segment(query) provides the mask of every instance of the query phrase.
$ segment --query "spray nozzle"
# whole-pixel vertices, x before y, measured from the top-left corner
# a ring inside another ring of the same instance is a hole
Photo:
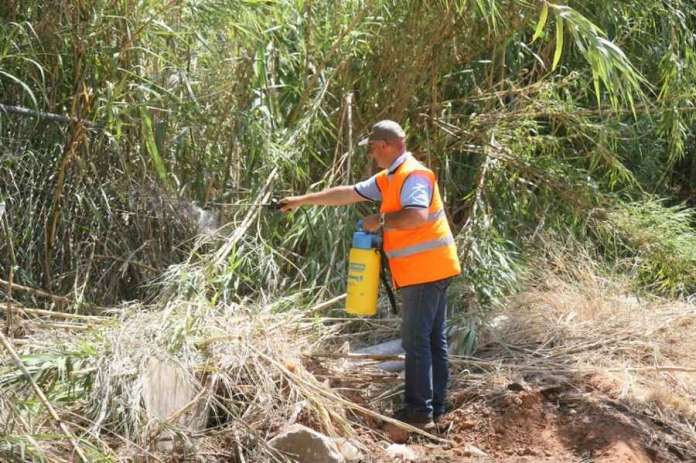
[[[275,197],[270,199],[268,203],[262,204],[263,207],[266,207],[274,211],[276,211],[280,210],[283,205],[283,202],[277,198],[276,199]]]

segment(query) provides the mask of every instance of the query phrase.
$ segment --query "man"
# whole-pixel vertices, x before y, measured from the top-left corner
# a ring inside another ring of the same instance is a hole
[[[382,229],[384,238],[384,250],[388,259],[393,281],[402,296],[402,342],[405,352],[405,408],[396,413],[396,419],[421,427],[428,427],[444,413],[448,376],[447,343],[445,328],[447,300],[446,295],[449,279],[461,273],[454,241],[447,220],[434,173],[414,158],[406,149],[405,133],[398,123],[384,119],[373,126],[369,136],[358,144],[368,146],[369,154],[383,170],[369,179],[352,186],[339,186],[319,192],[281,199],[281,209],[286,212],[303,205],[339,206],[364,201],[381,201],[380,213],[364,217],[364,229],[373,232]]]

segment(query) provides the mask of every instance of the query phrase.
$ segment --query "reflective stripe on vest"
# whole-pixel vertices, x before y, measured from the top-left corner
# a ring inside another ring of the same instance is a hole
[[[445,214],[444,209],[441,209],[437,211],[428,215],[427,221],[430,222],[434,222],[441,218],[445,216]]]
[[[404,257],[434,249],[451,245],[455,243],[452,236],[448,236],[448,237],[431,241],[421,243],[389,252],[385,252],[388,258],[393,258]]]

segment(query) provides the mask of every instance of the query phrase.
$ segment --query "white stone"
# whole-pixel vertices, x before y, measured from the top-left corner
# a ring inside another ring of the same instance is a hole
[[[281,432],[268,442],[270,446],[282,452],[295,461],[301,463],[344,463],[346,460],[337,447],[336,443],[330,438],[318,432],[300,424],[294,424],[281,430]]]
[[[335,438],[334,441],[336,445],[338,450],[343,456],[347,462],[357,462],[363,460],[363,455],[360,451],[352,442],[347,439],[343,438]]]
[[[476,457],[488,457],[488,454],[480,449],[472,445],[468,444],[464,446],[464,450],[465,454]]]
[[[391,444],[385,450],[388,455],[398,461],[415,461],[418,459],[418,455],[416,451],[410,447],[406,445],[400,444]]]

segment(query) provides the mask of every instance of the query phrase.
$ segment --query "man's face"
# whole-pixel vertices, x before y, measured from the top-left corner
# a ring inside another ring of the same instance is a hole
[[[368,153],[375,161],[380,168],[386,168],[390,165],[389,158],[389,154],[388,145],[385,141],[378,140],[374,141],[370,141],[368,144]]]

